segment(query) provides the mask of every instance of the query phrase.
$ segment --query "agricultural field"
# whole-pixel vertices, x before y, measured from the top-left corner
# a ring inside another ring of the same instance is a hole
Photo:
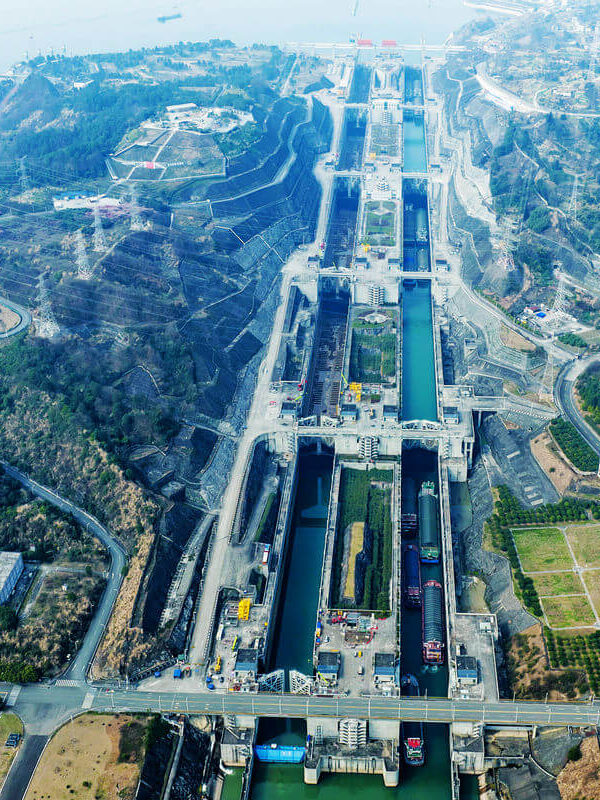
[[[600,525],[576,526],[569,526],[566,531],[569,542],[573,550],[576,559],[579,565],[587,568],[596,566],[600,568]]]
[[[584,594],[573,596],[561,596],[541,598],[541,602],[550,627],[555,629],[593,626],[595,621],[595,616],[587,598]]]
[[[363,239],[364,243],[372,246],[394,247],[396,243],[396,231],[397,227],[396,204],[390,201],[368,201],[365,205],[365,226]]]
[[[573,564],[568,548],[561,531],[557,528],[549,527],[534,529],[513,529],[512,534],[522,567],[524,572],[554,571],[564,569],[570,569]]]
[[[549,572],[533,576],[533,581],[537,592],[540,598],[556,595],[582,594],[584,591],[579,575],[573,572]]]
[[[600,614],[600,569],[589,569],[596,566],[600,567],[600,525],[569,525],[563,529],[552,527],[533,529],[512,529],[512,535],[526,581],[532,582],[547,623],[553,629],[592,627],[596,622],[595,612]],[[586,590],[591,598],[593,608],[587,595]],[[575,557],[571,555],[569,544]]]

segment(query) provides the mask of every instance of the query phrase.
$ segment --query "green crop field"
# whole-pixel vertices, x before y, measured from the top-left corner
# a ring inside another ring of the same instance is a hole
[[[579,565],[585,567],[600,566],[600,525],[588,525],[580,526],[575,525],[567,527],[567,536]]]
[[[540,597],[571,594],[582,594],[583,588],[580,577],[576,574],[572,572],[551,572],[532,576],[535,588]]]
[[[593,626],[595,622],[593,611],[585,595],[580,595],[571,597],[563,597],[543,598],[541,602],[550,626],[554,628]]]
[[[555,570],[568,569],[574,565],[562,532],[556,528],[548,527],[535,529],[512,529],[512,534],[522,567],[524,572],[549,571]]]

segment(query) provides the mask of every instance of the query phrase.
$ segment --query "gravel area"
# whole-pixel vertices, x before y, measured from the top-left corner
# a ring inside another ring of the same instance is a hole
[[[491,611],[497,614],[500,631],[505,638],[526,629],[536,622],[536,618],[523,609],[514,593],[509,564],[505,557],[482,549],[483,526],[493,511],[493,505],[490,487],[506,483],[525,506],[557,501],[558,496],[553,486],[542,472],[530,453],[527,434],[519,430],[507,430],[497,416],[492,416],[483,422],[484,440],[468,482],[473,511],[473,522],[461,535],[461,559],[464,572],[481,575],[487,584],[486,601]]]

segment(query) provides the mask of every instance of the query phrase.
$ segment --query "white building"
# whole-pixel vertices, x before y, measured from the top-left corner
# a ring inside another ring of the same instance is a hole
[[[24,569],[24,564],[21,552],[14,552],[0,551],[0,604],[6,603],[15,587]]]

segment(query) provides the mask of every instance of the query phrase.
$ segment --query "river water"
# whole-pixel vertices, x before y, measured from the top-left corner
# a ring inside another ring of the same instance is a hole
[[[280,43],[291,41],[324,41],[347,42],[351,35],[374,39],[394,38],[403,43],[418,44],[423,36],[428,43],[440,44],[458,27],[479,13],[464,6],[462,0],[332,0],[326,3],[316,0],[172,0],[105,0],[100,4],[92,0],[29,0],[25,3],[4,3],[0,20],[0,72],[25,57],[54,52],[77,54],[123,50],[215,38],[229,38],[240,44],[251,44],[255,42]],[[156,17],[180,13],[182,17],[165,23],[159,23]]]
[[[300,454],[298,485],[294,508],[285,578],[272,663],[273,667],[295,668],[312,674],[312,656],[319,585],[324,548],[332,465],[332,457]],[[250,800],[336,800],[350,796],[359,800],[451,800],[448,726],[429,725],[425,727],[426,747],[426,765],[420,768],[406,768],[402,763],[400,786],[395,789],[385,788],[382,776],[330,774],[324,772],[317,786],[304,785],[302,766],[255,763]],[[447,668],[427,672],[422,663],[420,611],[402,610],[402,671],[414,673],[418,678],[422,689],[433,696],[445,696],[447,687]],[[435,453],[412,449],[403,454],[403,493],[413,505],[421,481],[437,479]],[[259,741],[304,745],[306,733],[305,723],[299,720],[263,720],[259,730]],[[442,565],[426,565],[422,578],[442,580]],[[461,796],[466,800],[477,798],[476,786],[467,780],[462,787]],[[402,510],[413,511],[409,506]]]

